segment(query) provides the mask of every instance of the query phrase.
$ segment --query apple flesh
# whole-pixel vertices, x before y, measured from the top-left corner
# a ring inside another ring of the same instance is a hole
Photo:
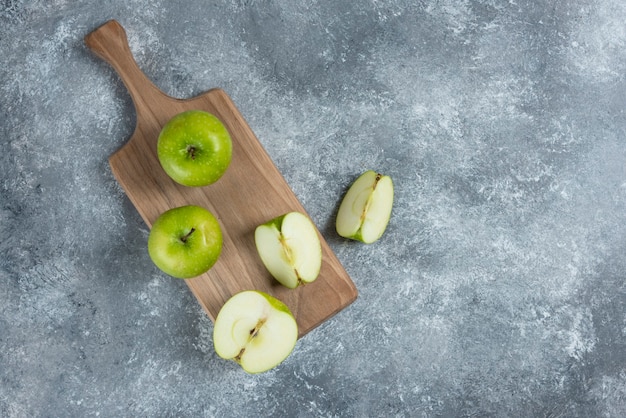
[[[157,145],[157,153],[159,161],[164,170],[174,181],[185,186],[196,187],[206,186],[215,182],[223,175],[230,164],[232,156],[232,141],[226,128],[216,116],[201,110],[190,110],[177,115],[168,121],[159,134]]]
[[[252,374],[259,373],[272,369],[286,359],[293,350],[298,339],[298,327],[294,316],[283,302],[266,293],[253,290],[247,290],[236,294],[229,299],[220,310],[215,320],[213,336],[214,347],[217,354],[222,358],[235,361],[247,372]]]
[[[255,242],[258,253],[263,263],[272,276],[279,282],[289,288],[295,288],[300,285],[314,281],[318,276],[321,268],[322,256],[321,243],[315,226],[307,216],[299,212],[289,212],[257,227],[255,231]]]
[[[150,257],[156,266],[164,272],[174,277],[184,279],[195,277],[207,271],[215,264],[221,252],[223,240],[221,229],[217,220],[210,211],[198,206],[188,205],[168,210],[158,217],[152,226],[148,239],[148,250]]]
[[[361,241],[368,244],[376,241],[382,236],[389,222],[393,205],[394,193],[393,183],[390,177],[370,170],[358,177],[350,187],[342,201],[337,214],[336,223],[336,229],[338,234],[343,237]]]

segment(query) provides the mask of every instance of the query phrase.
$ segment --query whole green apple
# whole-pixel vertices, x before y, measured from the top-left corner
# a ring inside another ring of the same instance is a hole
[[[216,116],[201,110],[190,110],[178,114],[168,121],[161,131],[158,138],[157,149],[158,158],[163,169],[174,181],[185,186],[194,187],[206,186],[215,182],[223,175],[231,162],[232,154],[232,142],[228,130]]]
[[[188,205],[167,210],[154,222],[148,238],[148,249],[150,257],[156,266],[164,272],[174,277],[184,279],[195,277],[206,272],[215,264],[221,252],[223,239],[218,221],[209,211],[199,206]]]

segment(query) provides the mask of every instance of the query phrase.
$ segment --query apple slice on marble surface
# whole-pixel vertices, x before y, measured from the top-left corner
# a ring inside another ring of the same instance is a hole
[[[219,311],[214,324],[213,340],[216,353],[222,358],[235,361],[247,372],[252,374],[264,372],[273,368],[285,360],[294,349],[298,336],[298,328],[296,320],[289,309],[284,303],[272,296],[263,292],[252,290],[247,290],[236,294],[229,299]]]
[[[230,164],[232,156],[232,141],[228,131],[221,121],[215,116],[207,112],[199,110],[189,110],[176,115],[167,122],[160,132],[157,143],[157,153],[160,164],[169,177],[181,185],[192,187],[207,186],[217,181],[225,172]]]
[[[255,244],[260,257],[263,263],[272,276],[283,285],[292,289],[315,280],[318,276],[321,268],[322,258],[321,243],[315,226],[307,216],[299,212],[289,212],[257,227],[255,231]]]
[[[164,272],[174,277],[184,279],[195,277],[209,270],[218,259],[222,249],[223,238],[220,226],[213,214],[204,208],[192,205],[187,205],[168,210],[159,216],[152,226],[148,239],[148,250],[150,257],[156,266]]]
[[[368,244],[376,241],[382,236],[389,222],[393,205],[394,193],[393,183],[390,177],[371,170],[364,173],[354,181],[341,202],[336,219],[336,229],[338,234],[343,237],[361,241]]]

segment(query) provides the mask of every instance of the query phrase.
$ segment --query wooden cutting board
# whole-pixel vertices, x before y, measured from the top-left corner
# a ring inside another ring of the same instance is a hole
[[[323,260],[320,275],[316,281],[293,290],[285,288],[271,277],[260,260],[254,242],[254,229],[260,224],[290,211],[306,212],[228,95],[220,89],[214,89],[194,98],[183,100],[170,97],[158,89],[139,68],[132,56],[124,29],[117,21],[111,20],[85,37],[86,45],[115,69],[131,95],[137,113],[135,130],[128,142],[110,157],[109,161],[113,174],[149,228],[160,214],[172,208],[188,204],[203,206],[216,216],[222,228],[224,240],[221,256],[210,272],[185,281],[213,322],[225,301],[239,291],[252,289],[264,291],[277,297],[289,306],[297,320],[301,337],[357,299],[357,289],[321,234]],[[233,142],[233,154],[231,164],[222,178],[212,185],[199,188],[191,188],[179,185],[170,179],[160,166],[156,151],[157,138],[162,127],[174,115],[190,109],[204,110],[217,116],[227,127]]]

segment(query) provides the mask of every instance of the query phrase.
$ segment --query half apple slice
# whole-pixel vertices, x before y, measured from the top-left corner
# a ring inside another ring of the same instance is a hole
[[[247,372],[252,374],[259,373],[272,369],[286,359],[293,350],[297,341],[298,329],[296,321],[289,309],[284,303],[272,296],[260,291],[248,290],[236,294],[229,299],[220,310],[214,324],[213,342],[216,353],[224,359],[234,360]]]
[[[314,281],[318,276],[321,268],[322,256],[321,245],[317,230],[311,220],[305,215],[299,212],[289,212],[257,227],[255,231],[255,244],[260,257],[266,268],[275,279],[288,288],[295,288],[300,285]]]
[[[390,177],[370,170],[358,177],[348,190],[339,208],[336,221],[336,229],[338,234],[343,237],[358,240],[368,244],[376,241],[382,236],[389,222],[393,205],[394,193],[393,183]]]

